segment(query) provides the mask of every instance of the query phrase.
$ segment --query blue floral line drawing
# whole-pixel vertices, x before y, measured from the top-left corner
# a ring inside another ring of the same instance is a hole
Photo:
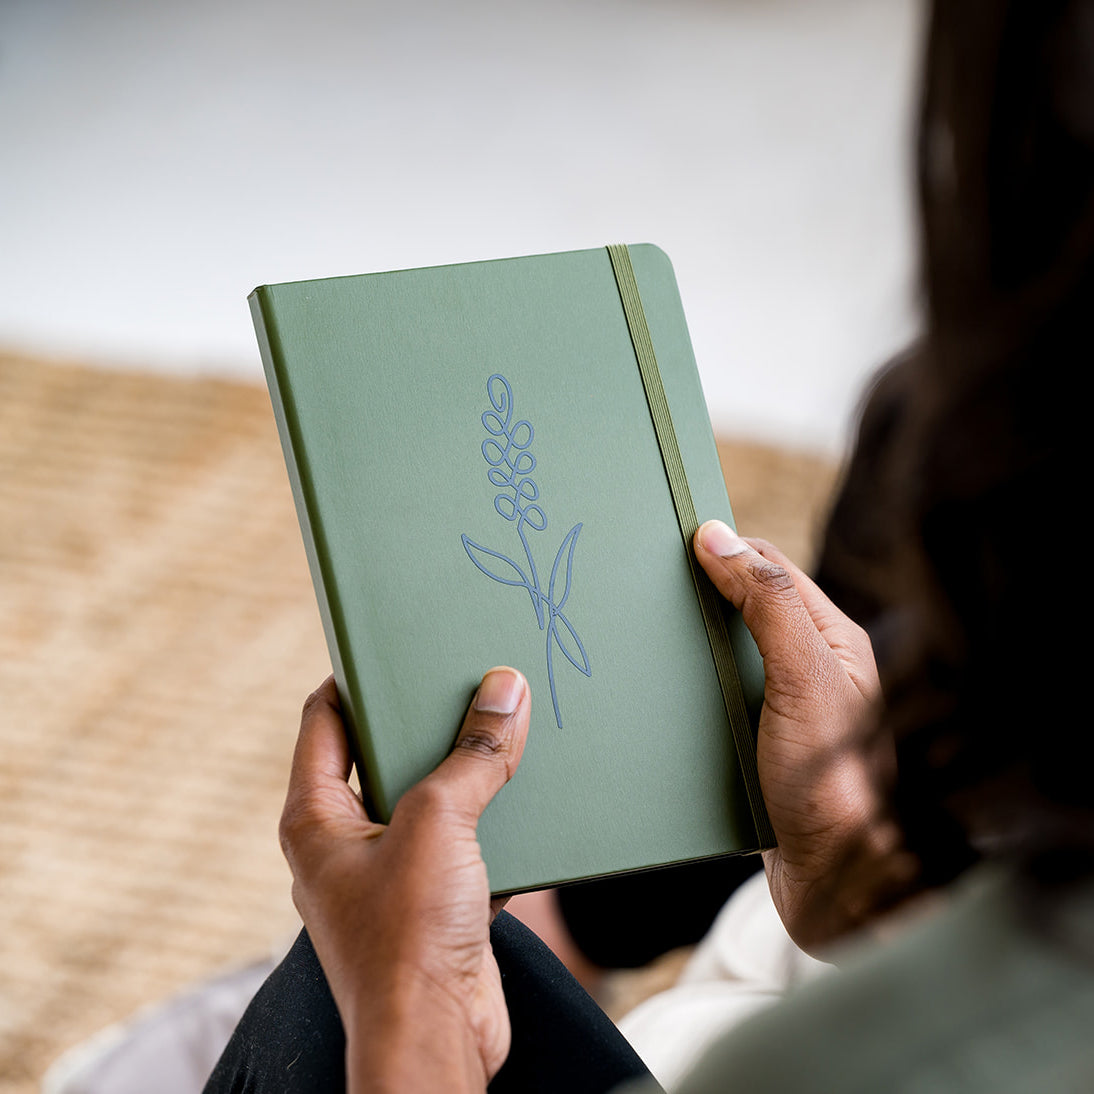
[[[491,484],[499,489],[494,500],[494,509],[504,520],[515,524],[527,565],[526,570],[508,556],[473,541],[464,533],[461,538],[466,553],[480,571],[501,584],[523,588],[529,593],[540,629],[546,632],[546,665],[556,723],[563,728],[554,674],[554,647],[584,676],[591,677],[590,662],[577,632],[563,611],[571,589],[574,552],[583,523],[577,523],[565,536],[555,556],[546,593],[544,593],[528,538],[528,532],[543,532],[548,521],[539,503],[539,489],[531,474],[537,463],[530,449],[535,433],[528,420],[513,421],[513,397],[511,385],[501,373],[490,375],[486,385],[491,407],[480,418],[490,436],[480,446],[489,468],[487,475]]]

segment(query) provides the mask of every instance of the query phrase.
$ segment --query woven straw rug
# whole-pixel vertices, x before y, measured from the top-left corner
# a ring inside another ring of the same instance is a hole
[[[204,977],[264,956],[298,926],[275,834],[301,700],[328,673],[328,662],[267,396],[261,387],[207,379],[189,380],[29,360],[0,353],[0,1091],[30,1091],[58,1053],[101,1028]],[[754,445],[729,443],[722,450],[741,529],[778,541],[799,561],[809,562],[811,528],[831,486],[832,470],[824,461]]]

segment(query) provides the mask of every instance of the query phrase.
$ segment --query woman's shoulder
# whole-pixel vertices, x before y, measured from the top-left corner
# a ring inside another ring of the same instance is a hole
[[[980,869],[963,882],[941,910],[884,945],[875,944],[843,957],[839,973],[803,985],[777,1006],[743,1023],[716,1045],[679,1089],[681,1094],[706,1094],[732,1083],[737,1090],[762,1091],[948,1091],[1094,1090],[1094,954],[1089,936],[1043,931],[1023,901],[1015,877],[1000,870]],[[1094,882],[1088,881],[1069,890],[1053,919],[1065,923],[1094,925]]]

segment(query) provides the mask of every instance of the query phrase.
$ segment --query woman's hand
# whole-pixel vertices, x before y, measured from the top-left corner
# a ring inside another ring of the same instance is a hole
[[[329,678],[306,702],[280,829],[283,848],[293,874],[293,896],[326,974],[346,1030],[350,1091],[482,1090],[505,1061],[511,1032],[499,974],[488,939],[492,912],[486,871],[476,838],[476,823],[486,805],[517,769],[527,732],[530,703],[527,682],[515,669],[497,668],[484,675],[451,754],[432,773],[401,797],[388,826],[371,822],[347,783],[350,761],[334,683]]]
[[[892,755],[872,731],[879,684],[870,642],[864,630],[839,611],[813,582],[770,544],[738,537],[723,523],[711,520],[699,529],[694,540],[697,558],[720,592],[740,610],[764,660],[765,692],[756,745],[759,780],[779,846],[765,853],[765,865],[774,902],[792,939],[802,948],[814,953],[845,932],[866,922],[909,885],[916,871],[916,860],[901,849],[900,832],[886,805]]]

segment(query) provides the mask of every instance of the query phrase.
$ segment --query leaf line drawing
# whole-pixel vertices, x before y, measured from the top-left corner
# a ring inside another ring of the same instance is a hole
[[[539,489],[531,474],[537,463],[530,449],[534,438],[534,427],[524,418],[513,423],[514,403],[511,385],[499,372],[490,376],[486,385],[490,406],[480,417],[489,435],[480,448],[489,467],[487,478],[499,490],[494,499],[494,509],[506,521],[514,524],[524,553],[525,567],[507,555],[478,543],[465,534],[460,537],[467,555],[478,569],[496,582],[527,590],[540,628],[546,634],[546,665],[556,723],[563,728],[554,672],[554,654],[556,647],[573,667],[587,677],[591,676],[590,663],[580,637],[563,611],[571,590],[574,554],[582,523],[575,524],[565,536],[555,555],[547,588],[544,593],[529,540],[529,532],[544,532],[548,521],[539,502]]]

